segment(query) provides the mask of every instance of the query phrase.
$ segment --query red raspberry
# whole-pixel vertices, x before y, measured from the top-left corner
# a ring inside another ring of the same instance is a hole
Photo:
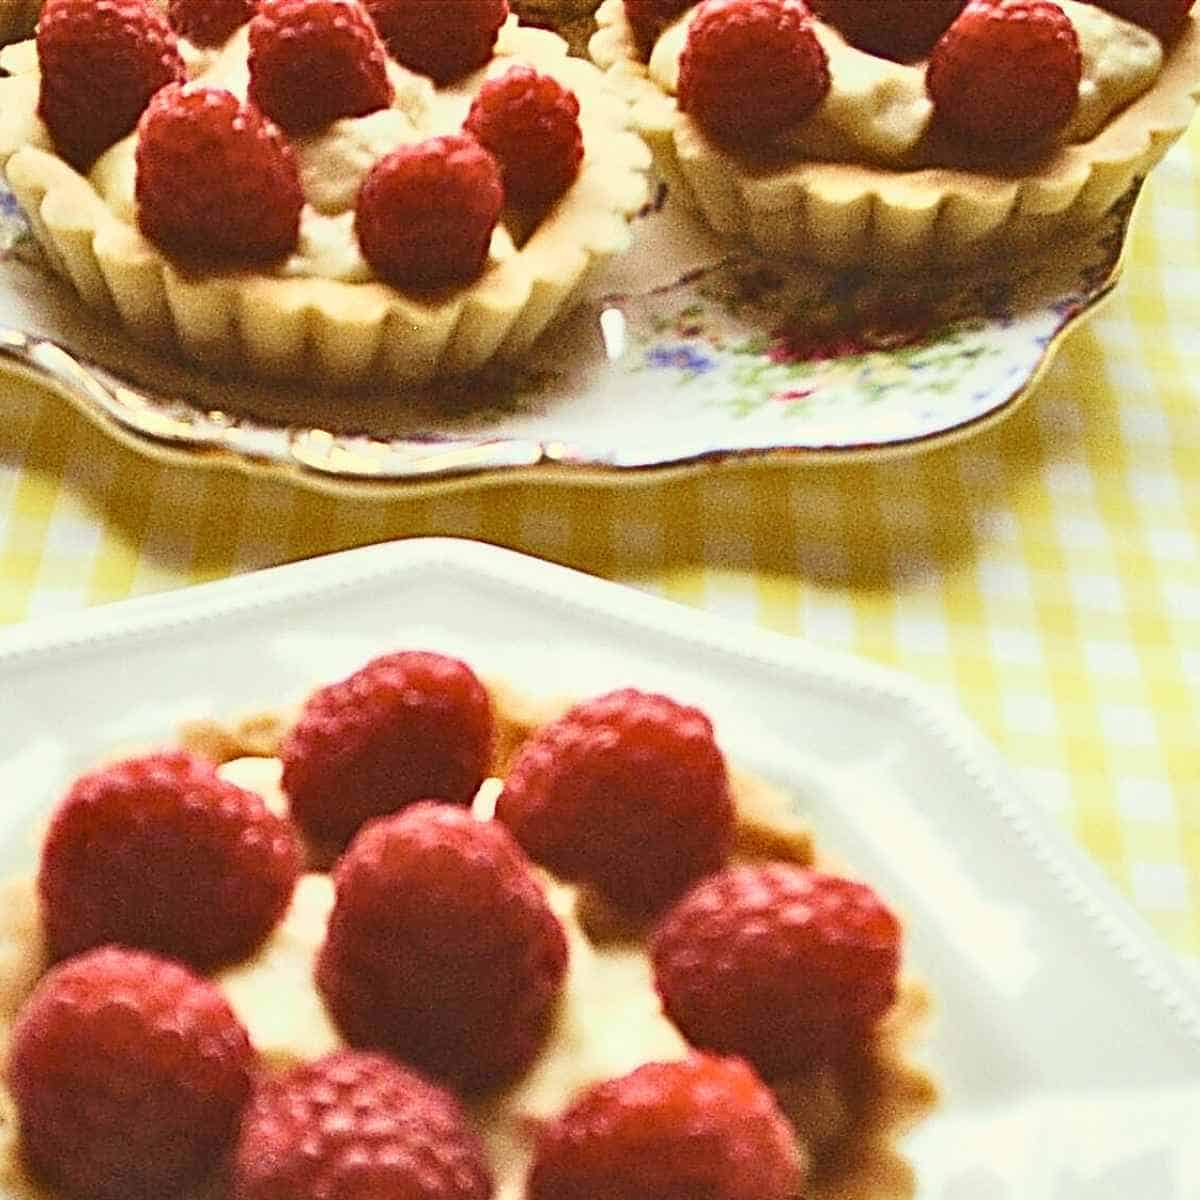
[[[108,765],[78,778],[59,807],[44,841],[38,884],[44,925],[52,955],[62,958],[113,941],[152,950],[205,967],[245,957],[268,935],[289,904],[300,865],[298,842],[289,824],[270,812],[259,797],[219,778],[210,764],[182,752],[158,754]]]
[[[811,26],[811,15],[801,0],[705,0],[695,13],[680,62],[678,97],[680,110],[690,114],[713,139],[733,144],[756,145],[766,142],[806,119],[825,98],[831,83],[826,55]]]
[[[254,1057],[247,1035],[217,988],[179,965],[153,955],[117,947],[103,947],[54,968],[42,980],[19,1016],[10,1044],[7,1079],[18,1111],[23,1152],[31,1165],[50,1185],[82,1200],[142,1200],[179,1194],[209,1177],[230,1148],[249,1089]]]
[[[502,171],[505,197],[511,203],[541,210],[556,201],[577,178],[584,151],[578,117],[580,108],[576,96],[551,76],[542,74],[527,66],[519,65],[482,85],[463,127],[495,157]]]
[[[316,971],[317,985],[349,1043],[388,1050],[424,1071],[473,1090],[506,1080],[527,1065],[540,1046],[566,971],[567,941],[527,860],[506,830],[495,822],[480,822],[462,808],[426,802],[368,824],[339,861],[335,873],[336,899]]]
[[[330,1197],[419,1197],[423,1200],[491,1200],[492,1185],[482,1146],[458,1100],[449,1092],[430,1083],[383,1055],[343,1050],[276,1076],[260,1078],[244,1116],[232,1170],[231,1200],[326,1200]]]
[[[624,7],[627,20],[634,34],[636,42],[644,57],[648,57],[662,31],[692,5],[692,0],[624,0]]]
[[[895,1001],[900,957],[901,928],[896,918],[865,885],[782,862],[732,868],[698,884],[664,917],[649,945],[657,984],[667,1014],[694,1045],[747,1057],[767,1078],[800,1075],[852,1048]]]
[[[386,70],[386,56],[383,44],[365,10],[354,0],[263,0],[250,26],[249,81],[248,98],[281,127],[292,134],[313,132],[340,118],[361,116],[389,106],[393,94]]]
[[[816,16],[837,28],[849,43],[867,52],[898,61],[908,61],[925,56],[963,8],[965,0],[860,0],[807,0]]]
[[[402,289],[424,291],[471,282],[482,273],[504,200],[500,169],[494,158],[472,137],[460,134],[433,138],[401,147],[375,164],[362,185],[357,201],[355,232],[364,257],[379,277]]]
[[[294,819],[318,842],[344,848],[364,822],[428,797],[468,806],[490,768],[494,736],[494,720],[488,691],[463,661],[430,652],[406,651],[376,658],[351,676],[312,693],[282,747],[283,783]]]
[[[87,171],[98,155],[131,132],[153,94],[164,85],[184,78],[184,67],[173,32],[155,5],[147,0],[46,0],[36,34],[41,79],[38,111],[63,158],[80,171]]]
[[[1091,0],[1098,6],[1130,22],[1144,27],[1164,41],[1171,42],[1180,34],[1195,0]]]
[[[792,1129],[769,1090],[743,1061],[695,1054],[685,1061],[646,1064],[627,1075],[589,1088],[540,1135],[527,1188],[528,1200],[706,1200],[793,1200],[800,1196],[807,1165]]]
[[[509,825],[528,854],[561,876],[594,884],[614,904],[632,914],[650,914],[671,901],[696,878],[721,868],[733,843],[734,810],[723,757],[714,740],[711,723],[703,713],[662,696],[625,689],[580,704],[558,720],[541,728],[524,744],[512,764],[497,806],[497,817]]]
[[[236,29],[251,19],[257,8],[257,0],[168,0],[168,16],[172,28],[195,45],[205,47],[216,47],[222,45]]]
[[[136,155],[136,193],[139,227],[147,239],[174,255],[246,264],[275,262],[291,253],[297,244],[303,197],[292,151],[278,130],[255,109],[222,89],[191,85],[166,87],[156,95],[141,120]]]
[[[1065,127],[1075,111],[1082,72],[1082,60],[1076,29],[1061,8],[1050,0],[971,0],[933,49],[926,74],[926,86],[939,121],[960,138],[988,147],[1014,149],[1041,144]]]
[[[365,0],[366,6],[394,58],[401,64],[442,84],[448,83],[486,64],[492,56],[498,33],[510,13],[506,0]]]

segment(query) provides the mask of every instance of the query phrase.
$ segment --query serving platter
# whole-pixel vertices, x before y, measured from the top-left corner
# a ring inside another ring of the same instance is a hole
[[[714,238],[660,188],[634,225],[635,245],[600,277],[579,309],[548,334],[526,361],[512,369],[413,393],[317,394],[301,385],[270,387],[215,380],[145,352],[108,324],[81,314],[70,289],[46,271],[15,201],[0,183],[0,363],[48,385],[107,431],[141,451],[194,465],[233,467],[287,477],[311,487],[386,496],[415,489],[534,479],[564,482],[613,483],[733,461],[811,462],[911,452],[970,435],[1011,413],[1033,386],[1065,331],[1100,302],[1116,283],[1136,187],[1095,230],[1053,250],[905,280],[770,261]]]
[[[663,690],[708,709],[728,756],[787,790],[827,850],[873,883],[906,918],[908,963],[929,983],[938,1013],[921,1057],[940,1081],[942,1101],[903,1146],[915,1173],[910,1200],[1194,1200],[1200,1190],[1200,990],[1192,977],[1038,806],[1020,792],[997,754],[970,724],[906,678],[800,641],[747,629],[560,568],[473,543],[431,539],[371,547],[50,622],[33,621],[0,636],[0,795],[0,874],[29,860],[31,831],[75,774],[117,746],[170,740],[183,720],[229,717],[295,702],[316,684],[345,674],[376,653],[406,647],[439,648],[535,692],[587,694],[626,684]]]

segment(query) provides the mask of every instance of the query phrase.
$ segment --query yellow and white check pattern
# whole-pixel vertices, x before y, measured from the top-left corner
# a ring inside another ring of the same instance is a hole
[[[1198,126],[1155,173],[1136,220],[1126,274],[1108,308],[1067,339],[1051,371],[1016,417],[966,443],[907,460],[809,469],[740,469],[612,490],[521,486],[383,504],[305,494],[282,484],[152,463],[108,441],[61,402],[20,381],[0,379],[0,623],[39,617],[389,538],[437,533],[480,538],[618,580],[733,618],[867,656],[923,678],[972,715],[999,745],[1033,794],[1051,807],[1176,950],[1200,956],[1200,337],[1200,131]]]

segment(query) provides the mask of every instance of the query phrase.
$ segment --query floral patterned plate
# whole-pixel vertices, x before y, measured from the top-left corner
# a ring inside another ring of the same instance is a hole
[[[635,250],[616,262],[584,303],[519,368],[417,394],[322,394],[217,381],[154,357],[79,312],[69,289],[47,273],[11,195],[0,186],[0,361],[49,385],[115,436],[144,452],[202,465],[229,465],[286,476],[318,488],[388,494],[414,487],[534,479],[608,483],[732,460],[812,461],[922,449],[975,432],[1012,411],[1044,368],[1062,332],[1115,286],[1135,190],[1077,244],[1025,259],[986,263],[954,278],[932,275],[897,281],[767,261],[721,243],[671,204],[663,188],[637,224]]]

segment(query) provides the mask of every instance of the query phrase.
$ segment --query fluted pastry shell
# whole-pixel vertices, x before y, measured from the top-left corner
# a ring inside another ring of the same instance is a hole
[[[902,978],[896,1004],[861,1047],[842,1064],[774,1085],[815,1167],[805,1200],[910,1200],[915,1193],[913,1173],[896,1143],[936,1103],[936,1086],[913,1056],[913,1045],[929,1015],[930,996],[926,985],[909,973]],[[628,1060],[650,1046],[660,1058],[681,1057],[685,1044],[657,1010],[657,1001],[627,1003],[610,989],[629,982],[649,989],[649,966],[631,969],[638,933],[623,929],[574,888],[550,881],[551,903],[566,925],[573,959],[609,955],[612,969],[596,977],[604,998],[595,1011],[663,1026],[632,1031],[625,1045],[623,1028],[582,1047],[578,1020],[562,1011],[539,1060],[524,1078],[475,1105],[472,1111],[487,1144],[496,1177],[496,1200],[521,1200],[536,1121],[559,1112],[578,1089],[598,1078],[620,1074],[636,1065]],[[746,860],[769,858],[845,871],[827,862],[789,796],[756,775],[734,770],[731,779],[737,814],[735,857]],[[0,886],[0,1054],[16,1014],[45,966],[33,879],[23,875]],[[280,1006],[278,985],[251,996],[245,970],[236,966],[217,978],[270,1068],[286,1067],[293,1055],[276,1047],[269,1024],[293,1030],[297,1019],[311,1021],[313,1057],[338,1045],[337,1033],[314,997],[293,998]],[[183,746],[222,764],[274,757],[296,714],[278,710],[227,722],[207,720],[187,724],[179,733]],[[502,778],[518,748],[539,725],[562,714],[570,701],[534,695],[499,679],[487,682],[498,724],[491,776]],[[311,940],[304,927],[314,913],[323,919],[333,895],[326,878],[308,875],[279,930],[250,962],[289,958],[295,943]],[[15,1127],[0,1120],[0,1192],[27,1200],[57,1200],[26,1171],[17,1147]],[[579,983],[568,977],[564,1010],[572,1005]],[[595,1058],[595,1049],[612,1056],[611,1064]],[[269,805],[280,801],[264,787]]]
[[[628,219],[646,201],[649,155],[642,140],[628,129],[625,102],[590,63],[567,56],[567,44],[547,32],[514,26],[506,34],[513,62],[531,61],[577,93],[585,151],[581,174],[515,253],[492,259],[475,283],[431,297],[405,294],[379,281],[350,282],[315,276],[287,277],[250,271],[187,271],[148,242],[132,222],[117,216],[87,179],[56,155],[36,112],[38,75],[31,42],[9,46],[0,60],[14,76],[0,80],[0,164],[52,268],[70,281],[87,307],[102,317],[119,320],[134,337],[219,372],[273,378],[295,377],[329,388],[415,384],[478,370],[492,360],[519,360],[556,316],[570,308],[598,267],[629,245]]]
[[[880,270],[905,271],[958,262],[975,255],[1040,244],[1093,225],[1154,166],[1191,123],[1200,90],[1200,18],[1192,17],[1167,54],[1156,82],[1087,141],[1057,147],[1040,160],[1008,169],[941,166],[907,170],[864,163],[816,161],[755,162],[728,152],[709,139],[652,78],[637,49],[621,0],[603,0],[596,14],[598,29],[588,45],[591,57],[630,99],[634,125],[653,150],[656,167],[680,200],[698,212],[718,232],[751,241],[767,253],[807,258],[837,267],[867,265]]]

